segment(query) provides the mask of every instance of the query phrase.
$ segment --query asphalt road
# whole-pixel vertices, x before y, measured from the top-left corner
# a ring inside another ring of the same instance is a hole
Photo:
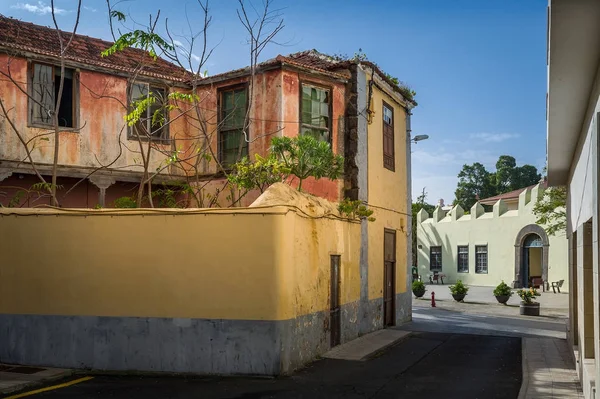
[[[521,338],[422,332],[414,335],[400,344],[368,361],[360,362],[326,359],[317,361],[290,377],[270,379],[233,378],[151,377],[120,377],[95,375],[93,379],[78,384],[32,395],[32,399],[84,398],[137,399],[221,398],[232,399],[293,398],[375,398],[468,399],[473,398],[492,399],[517,398],[521,383]]]

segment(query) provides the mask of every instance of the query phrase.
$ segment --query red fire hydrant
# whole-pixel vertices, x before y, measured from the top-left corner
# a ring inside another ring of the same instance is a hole
[[[432,307],[436,307],[435,298],[435,292],[432,291],[431,296],[431,305]]]

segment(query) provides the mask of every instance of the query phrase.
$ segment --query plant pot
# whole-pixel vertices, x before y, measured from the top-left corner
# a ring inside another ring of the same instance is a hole
[[[535,316],[539,316],[540,314],[540,304],[538,303],[532,303],[528,304],[524,302],[521,302],[520,307],[520,314],[522,315]]]
[[[506,304],[509,299],[510,299],[510,295],[497,295],[495,297],[500,304]]]
[[[466,296],[466,293],[461,293],[463,294],[452,294],[453,297],[455,301],[459,302],[463,301],[465,296]]]
[[[423,297],[426,291],[424,288],[423,289],[417,290],[413,290],[413,294],[414,294],[416,298],[420,298]]]

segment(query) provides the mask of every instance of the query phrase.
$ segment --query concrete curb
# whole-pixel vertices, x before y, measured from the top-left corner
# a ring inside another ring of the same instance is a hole
[[[529,384],[529,372],[527,355],[526,344],[526,338],[521,338],[522,344],[522,384],[520,389],[519,394],[517,399],[526,399],[527,392]]]
[[[369,359],[384,351],[392,346],[397,344],[411,336],[412,332],[394,329],[382,329],[370,333],[336,347],[321,356],[322,358],[326,358],[342,360],[359,361],[364,361]]]
[[[0,395],[5,395],[13,393],[27,389],[38,387],[54,381],[60,380],[65,378],[76,374],[75,370],[65,370],[46,377],[41,377],[40,379],[28,381],[20,381],[8,387],[0,388]]]

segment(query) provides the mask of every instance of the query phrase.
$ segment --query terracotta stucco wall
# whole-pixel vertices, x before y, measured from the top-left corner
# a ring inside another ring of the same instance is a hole
[[[127,78],[89,70],[79,70],[79,130],[64,129],[60,132],[59,165],[69,167],[85,167],[96,168],[111,163],[109,169],[117,169],[121,171],[142,171],[138,141],[127,137],[127,128],[125,120],[127,99]],[[29,145],[35,163],[52,164],[54,151],[54,134],[33,138],[49,130],[28,126],[28,100],[26,95],[13,83],[5,79],[0,82],[0,92],[7,108],[12,109],[11,116],[17,128],[26,140],[33,139]],[[25,158],[25,151],[17,136],[6,121],[0,121],[2,132],[0,136],[0,160],[20,161]],[[6,72],[9,64],[12,77],[25,92],[28,84],[27,76],[28,62],[23,58],[10,58],[5,54],[0,54],[0,68]],[[174,121],[169,127],[171,138],[175,138],[174,148],[185,148],[187,141],[178,139],[189,134],[189,128],[184,122],[184,118],[177,118],[180,111],[174,109],[169,116]],[[153,171],[163,164],[167,156],[153,151],[149,169]],[[171,144],[161,146],[164,151],[171,151]],[[141,76],[139,81],[148,81]]]
[[[283,69],[278,69],[259,73],[255,77],[254,88],[251,103],[249,135],[249,156],[252,161],[256,154],[267,156],[272,138],[281,136],[294,137],[300,133],[300,89],[301,81],[330,89],[332,93],[332,123],[332,147],[336,153],[343,154],[343,145],[345,102],[345,85],[339,82],[331,81],[306,74]],[[248,84],[249,78],[243,77],[198,87],[198,94],[201,99],[205,119],[209,122],[207,132],[213,154],[218,157],[218,130],[219,124],[217,115],[219,91],[237,85]],[[342,180],[314,179],[310,178],[303,182],[303,191],[334,201],[341,200]],[[225,179],[215,179],[210,182],[202,184],[206,193],[213,195],[224,188]],[[218,169],[215,162],[204,162],[199,170],[201,174],[215,173]],[[246,206],[252,203],[260,193],[252,192],[236,205]],[[228,190],[219,195],[218,203],[222,206],[228,206],[230,201],[225,197],[230,194]],[[297,186],[297,181],[291,181],[292,186]]]

